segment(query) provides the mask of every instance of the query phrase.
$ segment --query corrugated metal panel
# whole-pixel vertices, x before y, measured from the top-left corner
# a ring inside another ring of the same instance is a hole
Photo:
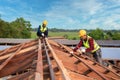
[[[102,46],[111,47],[120,47],[120,40],[96,40],[97,43]],[[80,40],[72,40],[60,39],[56,39],[55,41],[62,44],[67,45],[77,45],[78,44]]]
[[[34,39],[19,39],[7,38],[0,38],[0,43],[12,43],[14,44],[23,43]]]

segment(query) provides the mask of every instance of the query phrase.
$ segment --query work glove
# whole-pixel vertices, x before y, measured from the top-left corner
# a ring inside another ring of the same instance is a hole
[[[83,53],[82,51],[78,49],[77,51],[79,54],[80,55],[84,54]]]
[[[44,33],[40,34],[43,36],[41,37],[44,37]]]
[[[82,53],[85,53],[85,49],[81,49]]]
[[[73,55],[73,51],[70,51],[70,57],[74,56]]]
[[[73,54],[73,51],[70,51],[71,54]]]

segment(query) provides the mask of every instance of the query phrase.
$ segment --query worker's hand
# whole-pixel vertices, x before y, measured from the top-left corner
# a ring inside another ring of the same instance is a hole
[[[73,51],[70,51],[70,57],[74,56],[73,55]]]
[[[70,51],[71,54],[73,54],[73,51]]]
[[[83,53],[82,51],[78,49],[77,51],[79,54],[80,55],[84,54]]]
[[[44,33],[42,33],[43,38],[44,37]]]
[[[81,49],[82,53],[85,53],[85,49]]]

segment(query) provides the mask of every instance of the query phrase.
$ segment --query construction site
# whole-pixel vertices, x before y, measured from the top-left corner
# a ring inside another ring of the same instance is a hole
[[[120,80],[120,0],[0,0],[0,80]]]
[[[0,44],[9,45],[14,45],[10,47],[3,50],[0,50],[0,80],[120,80],[120,60],[113,60],[107,59],[103,60],[105,65],[102,65],[97,62],[91,57],[88,56],[84,54],[80,54],[80,52],[76,52],[75,54],[71,54],[70,51],[73,49],[69,46],[72,46],[76,44],[78,42],[68,42],[70,41],[65,42],[65,39],[55,38],[45,38],[44,40],[38,39],[25,40],[21,40],[21,42],[17,41],[17,40],[10,42],[10,38],[8,41],[3,39],[1,39],[2,43]],[[114,45],[110,45],[110,44],[103,41],[103,43],[109,44],[107,45],[109,46],[113,46],[114,48]],[[106,44],[102,45],[102,42],[99,41],[103,47]],[[119,47],[119,45],[116,46]]]

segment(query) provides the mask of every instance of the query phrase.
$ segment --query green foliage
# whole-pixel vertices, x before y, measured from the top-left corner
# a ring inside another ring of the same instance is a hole
[[[68,32],[70,31],[61,32],[57,31],[59,32],[55,32],[49,31],[49,35],[47,36],[52,37],[57,37],[58,36],[63,37],[67,39],[79,39],[78,32]]]
[[[94,30],[86,30],[89,36],[90,36],[97,40],[120,40],[120,34],[119,30],[103,30],[98,28]],[[53,29],[49,29],[49,33],[48,36],[51,37],[60,37],[58,36],[63,37],[65,37],[63,38],[74,40],[78,40],[79,38],[78,34],[79,30],[70,30],[56,29],[55,27],[55,31],[53,27]],[[36,34],[36,30],[34,33],[32,30],[32,38],[37,38]]]
[[[35,31],[31,31],[31,38],[36,39],[37,37],[36,32]]]
[[[90,36],[97,40],[120,40],[120,34],[119,30],[103,30],[98,28],[95,30],[91,30],[89,34]]]
[[[78,38],[74,37],[73,36],[72,40],[76,40]]]
[[[9,31],[10,32],[12,32],[11,28],[10,30],[9,27],[10,26],[9,23],[2,20],[0,20],[0,37],[3,37],[4,38],[8,36],[10,37]]]
[[[66,33],[63,37],[67,39],[68,37],[68,35]]]
[[[120,40],[120,32],[115,32],[112,37],[113,40]]]
[[[31,36],[31,31],[30,33],[31,29],[31,25],[29,21],[25,21],[24,18],[20,17],[22,18],[18,18],[14,21],[10,23],[6,22],[2,20],[0,20],[0,31],[1,29],[0,33],[0,37],[3,38],[30,38]]]
[[[103,30],[102,30],[98,28],[97,29],[90,32],[89,35],[95,39],[98,40],[103,40],[104,38],[104,34]]]

